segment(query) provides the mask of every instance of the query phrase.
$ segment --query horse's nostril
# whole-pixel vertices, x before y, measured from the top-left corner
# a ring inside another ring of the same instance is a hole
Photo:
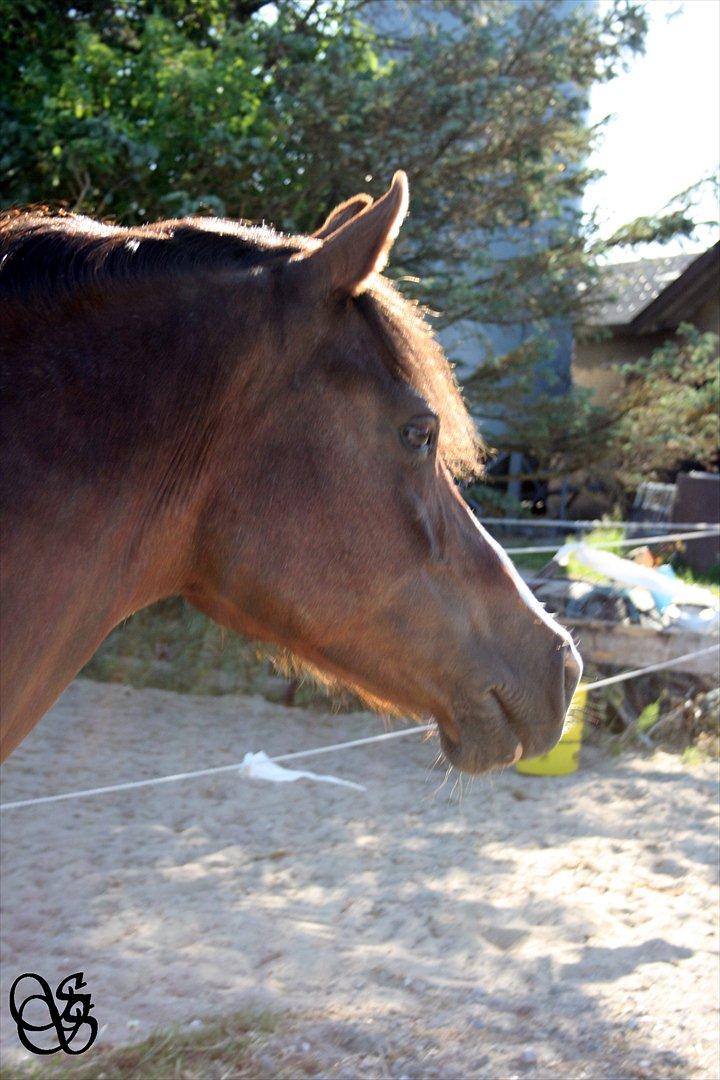
[[[580,680],[582,672],[582,664],[574,648],[567,644],[564,648],[564,679],[565,709],[569,707]]]

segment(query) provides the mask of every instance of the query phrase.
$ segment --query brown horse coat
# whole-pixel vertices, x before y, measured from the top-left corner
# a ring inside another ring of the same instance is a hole
[[[579,659],[566,632],[539,607],[495,542],[481,529],[459,496],[452,476],[477,469],[475,433],[447,363],[419,314],[379,275],[407,210],[407,181],[399,172],[385,196],[375,202],[363,194],[337,208],[313,237],[289,237],[216,219],[185,219],[125,230],[72,215],[12,212],[0,224],[0,344],[2,364],[2,751],[5,756],[25,736],[119,620],[160,598],[180,593],[225,626],[289,650],[323,675],[351,686],[379,707],[437,719],[446,755],[458,767],[477,772],[554,743],[580,673]]]

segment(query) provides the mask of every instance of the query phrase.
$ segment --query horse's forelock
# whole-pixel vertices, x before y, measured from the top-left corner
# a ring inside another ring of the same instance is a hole
[[[392,375],[406,382],[422,395],[440,419],[440,454],[451,473],[460,479],[476,476],[481,472],[484,453],[474,422],[464,402],[452,369],[419,306],[407,300],[385,279],[377,277],[372,288],[354,301],[375,331],[383,337],[385,346],[381,354],[391,368]]]

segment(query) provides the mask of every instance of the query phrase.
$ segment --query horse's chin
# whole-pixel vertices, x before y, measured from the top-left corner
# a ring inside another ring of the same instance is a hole
[[[562,733],[564,717],[559,715],[543,724],[535,715],[531,722],[506,710],[497,692],[490,691],[480,697],[472,709],[465,709],[451,716],[436,715],[442,748],[448,762],[462,772],[475,775],[510,766],[516,763],[523,757],[534,757],[545,753],[555,746]]]
[[[484,738],[481,731],[478,738],[474,733],[469,736],[461,730],[460,737],[457,741],[449,736],[440,723],[438,723],[441,746],[447,762],[465,774],[478,775],[515,764],[523,755],[523,746],[514,733],[508,730],[508,737],[500,741]]]

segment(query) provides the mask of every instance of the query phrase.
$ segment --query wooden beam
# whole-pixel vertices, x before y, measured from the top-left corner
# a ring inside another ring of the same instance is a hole
[[[632,624],[620,624],[602,620],[576,618],[559,620],[573,630],[581,655],[587,662],[611,665],[627,669],[666,661],[683,654],[703,649],[719,642],[714,635],[675,630],[656,630]],[[705,678],[717,681],[720,676],[720,650],[669,669],[699,675]]]

